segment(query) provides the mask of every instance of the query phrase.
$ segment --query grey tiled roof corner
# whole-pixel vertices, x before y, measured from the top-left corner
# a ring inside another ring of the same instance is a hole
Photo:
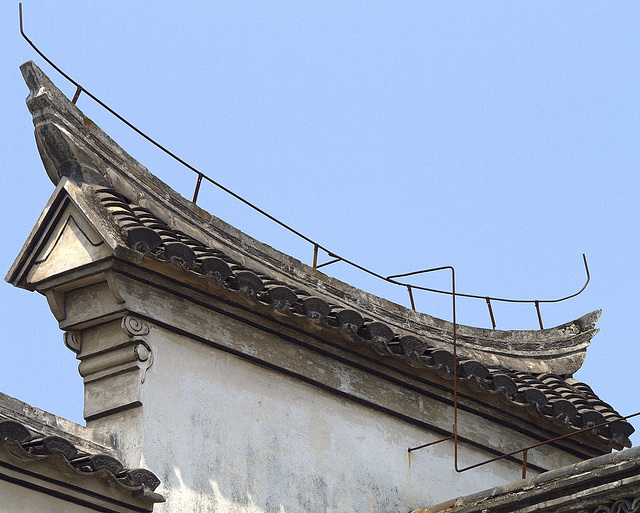
[[[123,492],[134,492],[136,496],[143,497],[145,501],[152,503],[164,502],[164,497],[154,492],[160,483],[159,479],[149,470],[140,468],[132,469],[126,469],[119,460],[110,455],[89,453],[78,448],[72,443],[63,437],[55,435],[44,436],[31,431],[23,424],[14,420],[0,420],[0,448],[10,452],[19,458],[42,461],[52,460],[53,465],[60,465],[60,458],[64,461],[70,471],[77,475],[89,477],[98,474],[104,479],[108,480],[114,488]]]

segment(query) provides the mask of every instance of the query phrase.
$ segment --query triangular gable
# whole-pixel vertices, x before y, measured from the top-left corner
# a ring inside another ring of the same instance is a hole
[[[18,287],[30,290],[40,289],[43,282],[111,256],[121,242],[116,229],[109,225],[105,216],[96,211],[98,207],[87,200],[83,186],[77,185],[67,178],[63,178],[59,183],[6,277],[5,280]]]

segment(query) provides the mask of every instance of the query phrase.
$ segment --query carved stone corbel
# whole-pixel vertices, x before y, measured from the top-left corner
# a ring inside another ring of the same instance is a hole
[[[141,384],[145,383],[146,374],[147,370],[153,365],[153,352],[147,341],[139,338],[148,335],[150,330],[148,324],[133,316],[128,315],[122,318],[121,328],[129,337],[135,339],[134,353],[138,362],[138,367],[142,370],[141,379]]]
[[[60,322],[66,319],[66,309],[65,296],[64,292],[62,292],[52,289],[45,291],[44,293],[50,308],[56,319]]]
[[[81,351],[82,347],[82,336],[81,332],[77,331],[66,331],[64,334],[64,343],[66,347],[78,355]]]
[[[124,332],[130,337],[135,337],[144,336],[149,333],[149,327],[146,323],[135,317],[127,315],[122,318],[121,327]]]
[[[141,385],[145,383],[147,371],[153,364],[154,358],[153,349],[146,337],[150,332],[150,326],[145,321],[127,314],[119,322],[103,326],[103,335],[95,334],[91,335],[91,343],[81,344],[80,363],[78,367],[79,372],[84,379],[85,391],[85,420],[90,421],[128,409],[135,408],[142,405],[141,398]],[[76,343],[70,338],[70,344]]]
[[[112,272],[106,272],[105,274],[108,288],[111,292],[115,298],[118,304],[124,304],[126,301],[121,295],[118,289],[118,285],[116,280]]]
[[[140,340],[134,348],[134,352],[138,360],[138,365],[142,371],[141,376],[141,384],[145,383],[146,374],[147,370],[152,366],[153,362],[153,353],[150,347],[146,341]]]

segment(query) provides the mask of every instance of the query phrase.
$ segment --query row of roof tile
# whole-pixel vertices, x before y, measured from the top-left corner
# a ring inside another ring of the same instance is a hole
[[[145,488],[153,492],[160,485],[160,480],[149,470],[140,468],[132,469],[126,469],[120,461],[113,457],[106,454],[91,454],[78,449],[73,443],[57,435],[49,436],[43,436],[32,432],[22,424],[14,420],[2,420],[0,424],[0,444],[10,440],[17,442],[28,456],[35,458],[45,458],[57,454],[62,456],[76,470],[82,474],[91,475],[99,471],[107,471],[113,478],[118,485],[131,490],[141,489]]]
[[[113,189],[96,186],[94,190],[100,202],[118,226],[129,248],[158,260],[180,264],[183,268],[204,278],[214,279],[224,289],[247,294],[259,302],[295,316],[315,319],[326,327],[347,330],[350,338],[373,347],[379,354],[405,360],[411,366],[433,370],[449,380],[454,376],[454,357],[451,351],[430,345],[427,341],[411,335],[401,336],[385,323],[366,318],[356,311],[331,303],[256,270],[247,268],[222,251],[206,246],[187,234],[171,228],[147,209],[132,203]],[[592,431],[604,441],[622,446],[631,446],[628,438],[635,429],[609,405],[598,398],[589,386],[576,380],[551,374],[532,374],[499,367],[489,367],[476,360],[458,356],[456,373],[459,379],[468,381],[471,386],[491,394],[501,394],[514,404],[528,407],[542,416],[562,422],[570,429],[579,430],[611,422]]]

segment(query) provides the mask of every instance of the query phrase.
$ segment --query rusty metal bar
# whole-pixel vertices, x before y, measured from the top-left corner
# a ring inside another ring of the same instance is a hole
[[[476,299],[486,299],[488,298],[493,301],[512,303],[555,303],[564,301],[575,297],[583,292],[590,282],[590,274],[585,253],[582,255],[586,273],[586,281],[580,290],[570,295],[561,298],[541,300],[533,299],[512,299],[489,296],[484,296],[472,294],[461,293],[457,293],[457,297],[462,297]],[[406,286],[406,284],[395,281],[394,278],[405,277],[422,273],[425,271],[415,271],[413,272],[389,276],[383,279],[392,283],[398,284]],[[413,285],[411,286],[415,289],[442,294],[451,295],[450,291]]]
[[[507,453],[498,456],[482,462],[471,465],[462,469],[457,469],[457,461],[455,462],[456,472],[460,473],[477,468],[490,463],[522,453],[527,452],[538,447],[576,436],[585,432],[594,430],[622,420],[627,420],[635,417],[640,416],[640,411],[636,413],[623,417],[578,430],[573,432],[540,442],[536,444]],[[410,452],[454,438],[454,444],[456,440],[455,432],[450,436],[436,441],[409,449]]]
[[[83,90],[81,86],[78,85],[76,89],[76,91],[72,100],[72,103],[75,105],[82,91]]]
[[[458,392],[457,368],[458,366],[457,355],[457,330],[456,309],[455,270],[452,266],[443,266],[443,267],[428,269],[400,275],[396,275],[388,277],[389,280],[405,276],[447,269],[451,269],[452,281],[452,287],[451,294],[452,298],[453,332],[453,381],[454,421],[452,429],[452,435],[436,441],[416,447],[407,449],[409,453],[415,450],[437,444],[453,438],[454,444],[454,468],[456,472],[460,473],[500,460],[521,453],[523,454],[523,478],[526,477],[528,451],[535,448],[561,440],[572,437],[587,431],[591,431],[615,422],[622,420],[626,420],[634,417],[640,415],[640,412],[628,416],[613,420],[589,427],[560,436],[514,451],[496,457],[461,469],[458,465]],[[535,301],[536,307],[539,309],[538,301]],[[541,328],[542,330],[542,322],[540,318]]]
[[[342,259],[338,257],[332,260],[325,262],[321,264],[316,265],[315,269],[318,269],[322,267],[330,265],[334,263],[336,263],[342,260]]]
[[[402,275],[389,276],[389,279],[421,273],[426,273],[449,269],[452,277],[452,313],[453,335],[453,365],[454,381],[453,385],[454,405],[454,421],[452,435],[446,437],[442,439],[416,447],[408,449],[409,454],[413,451],[422,448],[437,444],[453,438],[454,440],[455,461],[457,462],[457,375],[457,332],[456,309],[455,270],[452,266],[442,266],[444,267],[433,268]],[[412,301],[413,305],[413,299],[410,285],[407,285]]]
[[[457,332],[456,309],[455,271],[453,267],[449,267],[452,277],[452,295],[453,323],[453,355],[454,377],[454,423],[453,427],[454,443],[454,467],[457,471],[458,447],[458,396],[457,391],[458,387],[457,372],[458,365],[457,354]]]
[[[540,306],[539,301],[535,301],[535,305],[538,319],[541,331],[543,329],[544,329],[540,310]]]
[[[467,467],[462,469],[456,469],[456,471],[460,473],[515,455],[545,445],[578,435],[582,433],[603,427],[610,424],[635,417],[640,415],[640,411],[631,415],[623,417],[586,428],[585,428],[551,439],[508,453],[496,457]]]
[[[198,173],[197,183],[196,184],[192,201],[195,204],[197,200],[203,176],[202,173]]]
[[[407,289],[409,294],[410,301],[412,310],[416,311],[414,299],[411,285],[407,285]]]
[[[491,300],[489,297],[485,297],[488,308],[491,321],[492,325],[492,329],[496,330],[496,324],[493,311],[492,309]]]
[[[448,436],[442,439],[441,439],[428,443],[418,446],[412,448],[408,448],[408,452],[410,453],[416,450],[422,449],[430,446],[438,444],[445,441],[453,438],[453,434],[452,434]]]
[[[318,252],[319,246],[318,244],[314,244],[313,266],[314,271],[316,268],[317,270],[317,266]]]

